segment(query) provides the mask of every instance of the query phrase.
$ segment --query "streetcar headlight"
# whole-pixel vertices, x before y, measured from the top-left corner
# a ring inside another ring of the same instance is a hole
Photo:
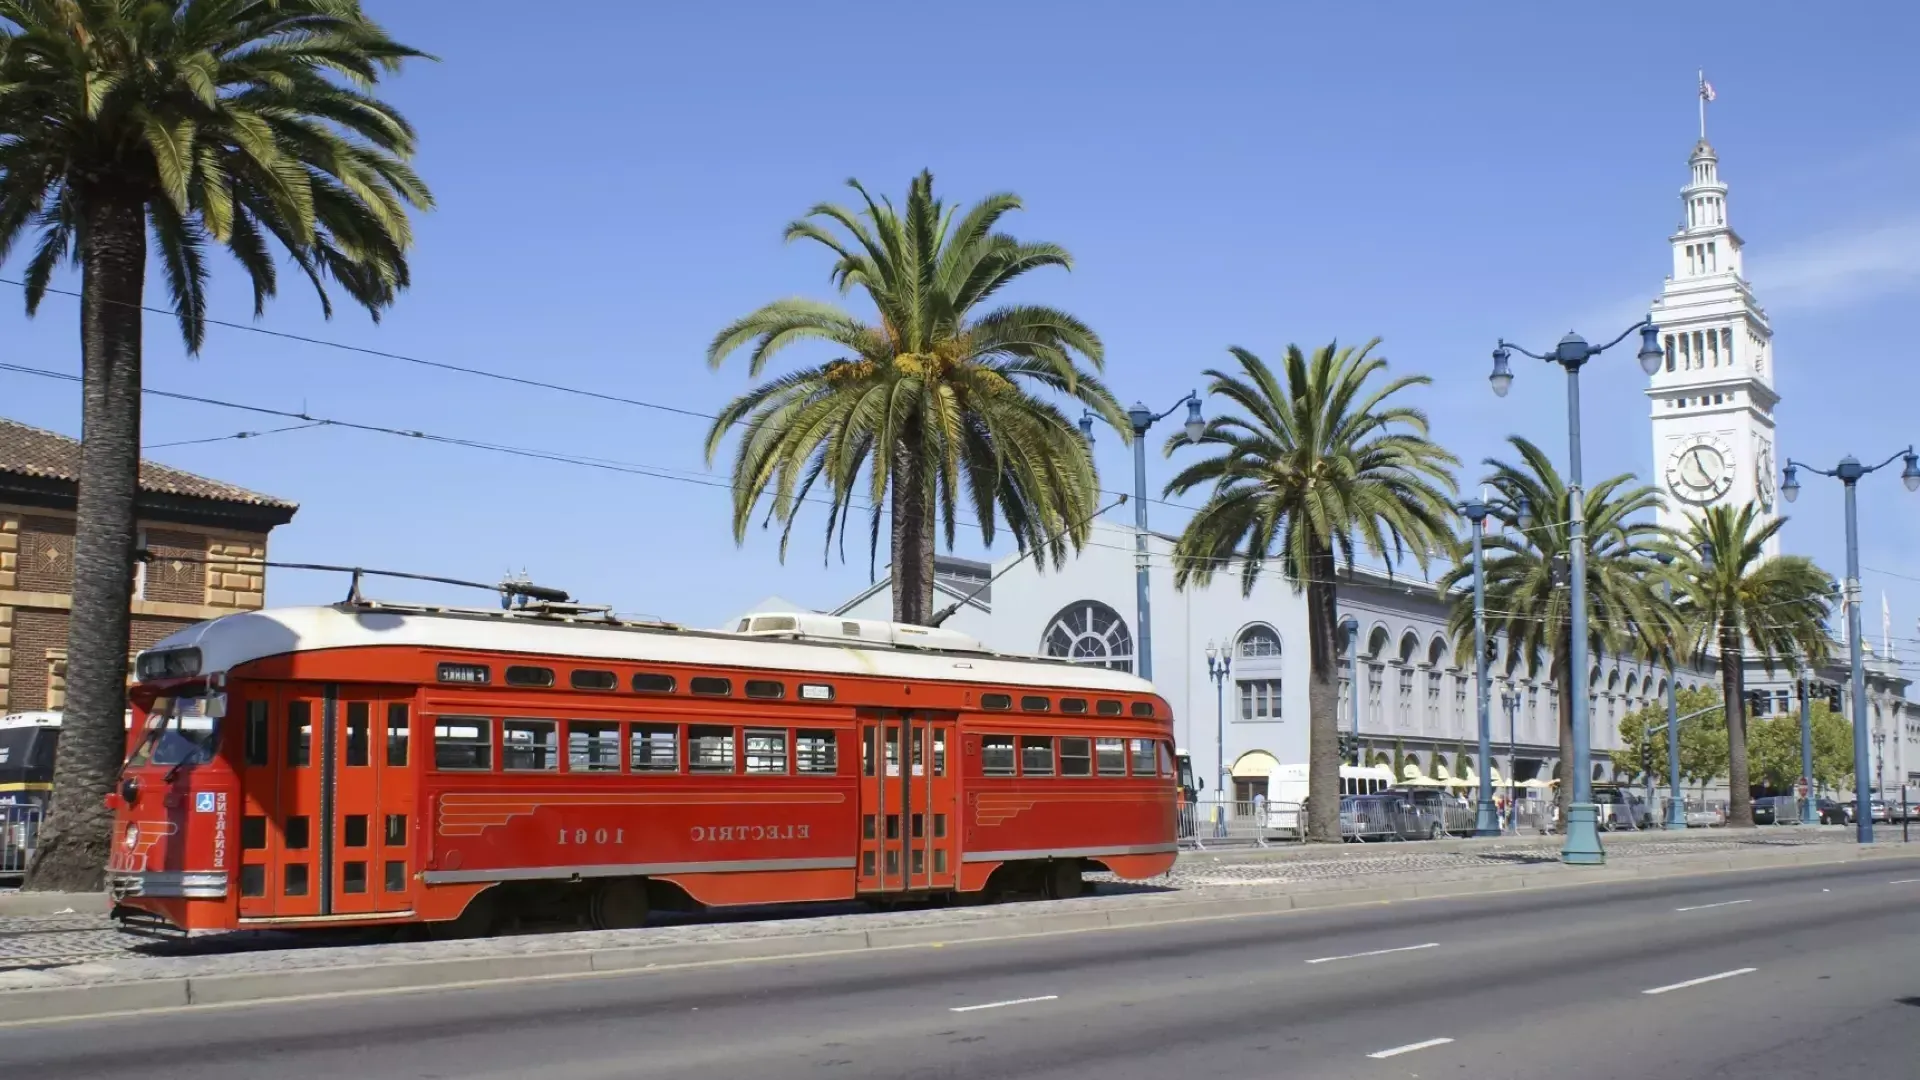
[[[126,848],[131,849],[136,846],[139,836],[139,829],[137,823],[130,823],[127,827],[123,841]]]

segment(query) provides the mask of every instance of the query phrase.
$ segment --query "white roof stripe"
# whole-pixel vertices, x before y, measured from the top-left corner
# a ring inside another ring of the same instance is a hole
[[[942,653],[887,647],[802,643],[712,632],[650,627],[616,627],[567,622],[541,622],[523,617],[434,613],[336,607],[291,607],[235,614],[187,627],[165,638],[148,651],[194,646],[201,650],[203,672],[225,672],[250,661],[297,652],[379,646],[403,646],[645,663],[675,663],[802,673],[1005,684],[1112,693],[1153,694],[1153,684],[1127,673],[1061,661],[976,653]]]

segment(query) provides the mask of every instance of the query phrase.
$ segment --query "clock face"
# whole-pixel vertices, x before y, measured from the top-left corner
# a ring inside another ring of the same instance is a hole
[[[1776,488],[1773,474],[1774,466],[1771,450],[1763,445],[1757,456],[1756,494],[1763,509],[1770,511],[1774,508]]]
[[[1732,487],[1732,457],[1725,445],[1717,438],[1705,436],[1691,439],[1681,444],[1670,457],[1666,470],[1667,487],[1677,498],[1695,505],[1704,505],[1723,497]]]

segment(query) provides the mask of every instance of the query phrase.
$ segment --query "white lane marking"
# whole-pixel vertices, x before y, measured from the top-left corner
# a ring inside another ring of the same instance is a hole
[[[1693,906],[1676,908],[1675,912],[1686,912],[1711,909],[1748,903],[1752,902],[1751,898],[1738,900]]]
[[[1306,964],[1315,964],[1422,950],[1438,947],[1438,943],[1426,943],[1417,945],[1376,950],[1305,960]]]
[[[1920,878],[1914,878],[1912,879],[1900,879],[1889,882],[1889,884],[1895,885],[1920,883]]]
[[[1755,972],[1758,968],[1748,967],[1724,972],[1643,991],[1644,995],[1658,995],[1672,991],[1696,986]]]
[[[1033,1003],[1058,1000],[1058,995],[1046,995],[951,1008],[951,1012],[962,1013]]]
[[[1371,1059],[1385,1059],[1420,1050],[1448,1044],[1455,1041],[1451,1038],[1435,1038],[1369,1054],[1366,1056]]]

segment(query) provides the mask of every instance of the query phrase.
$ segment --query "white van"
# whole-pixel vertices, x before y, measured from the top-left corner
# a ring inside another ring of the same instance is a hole
[[[1298,835],[1304,826],[1301,816],[1301,807],[1308,795],[1309,766],[1305,764],[1280,764],[1268,775],[1268,830]],[[1385,766],[1359,766],[1342,764],[1339,769],[1339,796],[1373,794],[1390,788],[1394,782],[1391,769]]]

